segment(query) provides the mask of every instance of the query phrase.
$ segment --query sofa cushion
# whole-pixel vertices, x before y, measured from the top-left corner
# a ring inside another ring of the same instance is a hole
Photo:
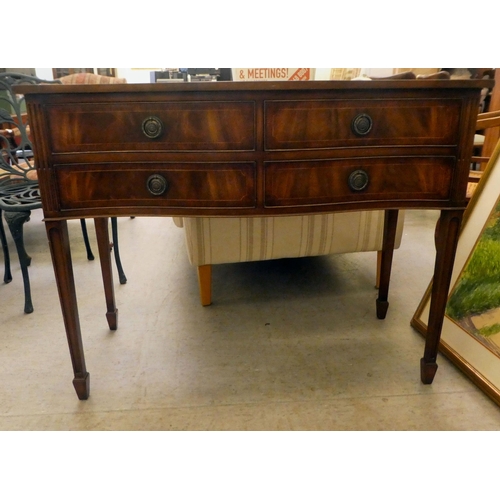
[[[253,261],[321,255],[382,250],[384,211],[365,211],[327,214],[275,217],[221,218],[173,218],[177,226],[184,227],[189,261],[195,266],[224,263]],[[396,249],[400,245],[403,227],[404,212],[400,211],[396,241]]]

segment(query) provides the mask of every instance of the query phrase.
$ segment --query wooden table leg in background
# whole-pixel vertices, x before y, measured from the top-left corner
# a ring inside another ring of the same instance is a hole
[[[115,302],[112,267],[111,256],[111,249],[110,245],[108,224],[109,218],[95,218],[94,220],[102,274],[107,309],[106,316],[110,330],[117,330],[117,319],[118,311]]]
[[[68,233],[67,221],[49,221],[45,222],[58,291],[74,374],[73,384],[79,400],[86,400],[89,396],[89,374],[86,369],[80,326],[75,287]]]
[[[389,305],[388,300],[388,295],[393,256],[399,210],[385,210],[385,216],[383,242],[383,247],[380,256],[380,275],[378,281],[379,293],[376,302],[376,311],[378,319],[385,319]]]
[[[451,279],[461,223],[464,210],[442,210],[435,232],[436,257],[432,288],[428,326],[425,345],[424,356],[421,360],[421,379],[424,384],[431,384],[433,380],[438,367],[436,361]]]

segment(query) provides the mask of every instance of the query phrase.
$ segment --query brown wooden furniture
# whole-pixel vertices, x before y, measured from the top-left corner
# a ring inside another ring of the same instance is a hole
[[[486,134],[492,129],[498,128],[500,131],[500,109],[495,111],[486,112],[478,114],[478,118],[476,124],[476,131],[480,132],[484,132],[484,138],[483,144],[478,147],[481,151],[481,155],[471,157],[472,162],[478,163],[482,164],[480,170],[483,171],[487,162],[489,161],[493,150],[486,150],[485,146],[486,144]],[[496,143],[500,137],[497,137],[492,146],[496,146]],[[483,134],[477,134],[476,138],[483,135]]]
[[[494,127],[489,127],[485,133],[485,141],[482,150],[482,156],[489,157],[491,156],[500,137],[500,126],[496,126]],[[500,111],[500,86],[496,85],[493,89],[489,97],[488,112]],[[500,81],[500,68],[496,68],[494,74],[495,81]]]
[[[470,158],[473,164],[479,165],[479,170],[471,170],[469,174],[469,179],[466,196],[469,201],[472,198],[478,183],[490,158],[487,154],[491,155],[492,151],[488,151],[489,148],[485,148],[486,142],[486,136],[482,134],[475,134],[474,143],[473,156]],[[500,110],[477,114],[476,131],[488,134],[491,129],[500,129]]]
[[[106,315],[111,329],[118,328],[108,247],[107,218],[111,216],[250,216],[380,209],[386,210],[381,280],[377,302],[377,317],[384,318],[387,310],[389,282],[398,209],[439,209],[441,213],[436,233],[437,252],[428,332],[421,367],[421,381],[431,384],[437,368],[436,357],[459,230],[466,203],[466,191],[480,91],[485,81],[412,80],[381,81],[153,84],[91,86],[23,86],[33,130],[44,213],[74,373],[73,383],[80,400],[89,397],[89,379],[83,351],[66,219],[86,217],[95,219],[107,307]]]

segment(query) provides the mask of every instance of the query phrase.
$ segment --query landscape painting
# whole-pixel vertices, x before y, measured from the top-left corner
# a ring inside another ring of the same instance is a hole
[[[441,335],[439,350],[473,381],[480,388],[500,406],[500,140],[465,211],[459,238],[448,300]],[[411,321],[411,325],[425,337],[429,315],[430,298],[432,282],[424,295]]]
[[[446,314],[459,326],[500,357],[500,198],[499,198],[483,229],[479,239],[448,300]]]

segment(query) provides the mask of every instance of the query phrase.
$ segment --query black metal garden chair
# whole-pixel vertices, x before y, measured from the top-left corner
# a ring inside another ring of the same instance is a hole
[[[28,267],[31,262],[31,258],[27,253],[24,246],[23,227],[30,217],[31,211],[42,207],[34,159],[33,147],[30,139],[28,117],[24,109],[24,97],[15,94],[12,87],[17,84],[25,83],[34,84],[60,84],[60,82],[45,81],[35,77],[14,73],[0,73],[0,238],[3,250],[5,267],[4,276],[4,282],[9,283],[12,279],[9,251],[2,219],[2,211],[16,246],[23,278],[25,297],[24,313],[33,313]],[[118,247],[117,218],[111,218],[113,242],[109,245],[114,250],[120,283],[126,283],[126,277],[121,264]],[[85,220],[81,219],[81,224],[88,260],[94,259],[88,238]]]

